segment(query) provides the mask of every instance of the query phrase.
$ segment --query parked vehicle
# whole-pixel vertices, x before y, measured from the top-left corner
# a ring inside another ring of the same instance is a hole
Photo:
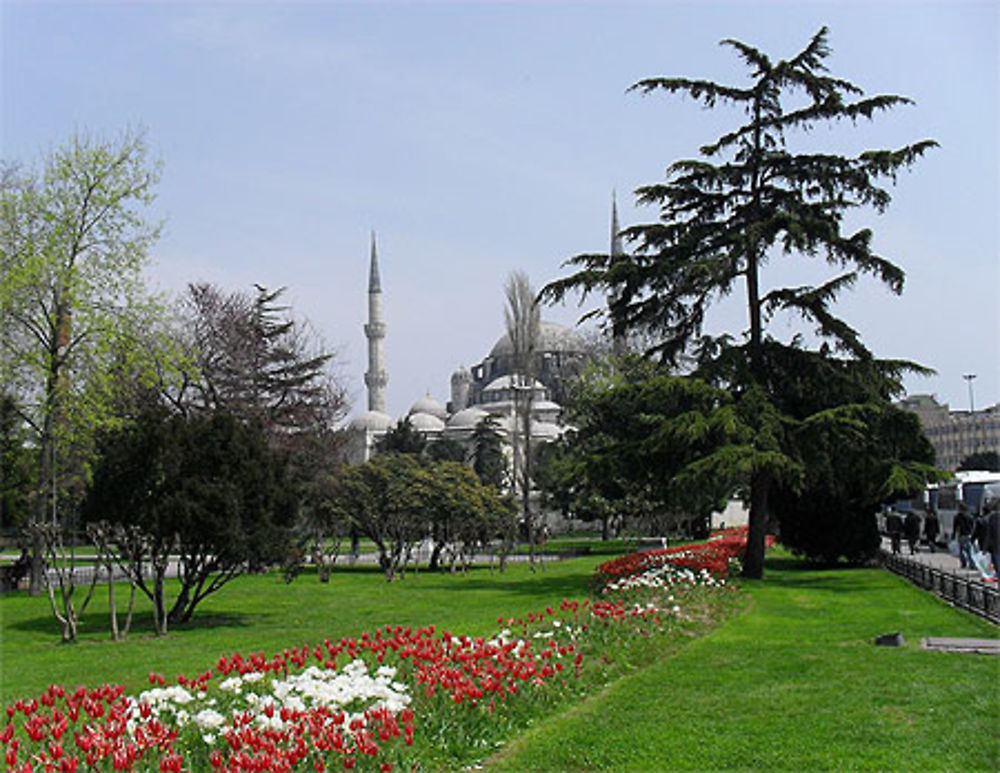
[[[954,519],[958,511],[958,504],[963,501],[972,515],[978,515],[986,504],[1000,503],[1000,473],[987,471],[958,471],[953,480],[938,484],[930,484],[924,490],[914,497],[896,500],[882,508],[878,518],[879,530],[885,534],[885,516],[890,508],[904,516],[914,509],[922,516],[931,506],[938,512],[940,529],[938,541],[946,542],[953,537]]]

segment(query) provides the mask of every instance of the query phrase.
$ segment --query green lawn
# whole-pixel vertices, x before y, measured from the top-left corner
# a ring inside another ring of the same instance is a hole
[[[594,567],[607,557],[596,556],[567,561],[548,561],[535,574],[525,565],[511,564],[504,574],[484,568],[472,570],[468,575],[417,572],[389,586],[377,570],[338,568],[327,585],[319,583],[314,573],[306,573],[287,586],[278,574],[238,578],[199,605],[191,624],[174,628],[165,638],[153,638],[149,604],[143,599],[127,642],[110,642],[105,588],[100,587],[82,622],[79,643],[66,645],[60,642],[61,627],[52,615],[46,596],[32,597],[21,591],[0,597],[0,704],[37,693],[53,682],[71,686],[79,684],[124,683],[130,690],[144,687],[147,674],[153,670],[171,677],[179,673],[191,675],[212,667],[221,654],[262,651],[270,655],[290,646],[356,635],[384,624],[434,625],[460,633],[479,634],[495,631],[497,615],[519,615],[563,598],[587,596]],[[118,602],[121,610],[125,585],[118,588]]]
[[[490,770],[505,771],[819,770],[1000,771],[1000,657],[924,652],[918,645],[924,636],[997,637],[997,627],[949,607],[897,577],[880,570],[803,571],[788,559],[771,560],[765,582],[743,584],[752,597],[749,610],[671,656],[618,682],[573,710],[538,725],[491,762]],[[875,647],[871,642],[877,634],[902,631],[907,645],[901,648]]]
[[[1000,658],[925,652],[918,647],[921,636],[997,636],[998,628],[944,604],[887,572],[876,570],[805,571],[786,558],[771,559],[765,582],[743,583],[750,599],[744,611],[704,637],[693,639],[561,714],[540,722],[489,762],[494,770],[636,771],[685,770],[927,770],[994,771],[1000,769]],[[128,642],[109,642],[103,594],[86,614],[79,644],[63,646],[46,600],[19,593],[0,598],[0,703],[37,693],[53,681],[67,685],[123,682],[131,691],[143,687],[148,671],[192,674],[211,667],[219,655],[235,651],[272,653],[289,646],[355,635],[383,624],[429,624],[472,635],[493,631],[498,615],[519,615],[565,597],[586,595],[593,570],[604,558],[595,556],[549,563],[537,573],[517,564],[505,574],[479,568],[466,576],[421,572],[389,586],[373,569],[338,570],[327,586],[308,573],[287,587],[277,575],[241,578],[204,603],[194,622],[160,638],[151,637],[146,605]],[[874,636],[901,630],[908,642],[904,648],[873,647]]]

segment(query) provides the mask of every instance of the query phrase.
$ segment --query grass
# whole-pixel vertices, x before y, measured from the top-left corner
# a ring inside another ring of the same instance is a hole
[[[314,573],[305,573],[288,586],[278,574],[240,577],[200,604],[190,624],[174,627],[166,637],[152,637],[151,609],[143,597],[137,605],[137,617],[126,642],[110,642],[106,588],[100,588],[83,617],[77,644],[60,643],[61,626],[53,617],[46,596],[31,597],[24,591],[0,596],[0,704],[36,694],[54,682],[64,685],[122,683],[131,691],[145,686],[148,672],[193,675],[213,666],[218,656],[236,651],[274,653],[291,646],[356,635],[384,624],[430,625],[472,635],[494,631],[498,615],[519,615],[565,597],[581,597],[588,594],[592,572],[602,557],[589,557],[563,562],[547,561],[544,567],[533,574],[526,565],[512,563],[504,574],[484,568],[472,569],[468,575],[425,572],[411,573],[389,586],[375,568],[337,568],[328,584],[319,583]],[[117,586],[118,605],[122,609],[125,586]]]
[[[752,598],[748,611],[670,656],[620,681],[566,713],[541,723],[493,759],[488,769],[499,771],[824,770],[939,770],[990,771],[1000,769],[1000,658],[922,651],[918,643],[923,636],[997,637],[997,627],[950,607],[881,570],[808,571],[786,558],[771,561],[765,582],[743,583]],[[897,631],[903,632],[907,645],[901,648],[873,647],[875,635]]]
[[[701,770],[1000,770],[1000,658],[927,652],[918,647],[923,636],[997,637],[997,627],[946,605],[887,572],[869,569],[814,571],[781,556],[770,561],[765,582],[743,582],[749,601],[745,611],[708,634],[662,653],[648,666],[635,661],[632,672],[598,693],[535,725],[489,761],[490,770],[586,771]],[[570,561],[549,563],[534,575],[525,565],[512,565],[504,575],[479,568],[466,576],[421,572],[388,586],[376,571],[362,568],[337,570],[327,586],[308,573],[287,587],[277,575],[242,577],[203,603],[192,622],[159,639],[151,636],[146,605],[127,642],[110,643],[103,595],[87,610],[79,644],[63,645],[46,600],[17,593],[0,599],[0,704],[38,693],[49,684],[123,682],[129,690],[143,689],[148,671],[193,674],[212,666],[219,655],[235,651],[271,653],[293,645],[357,634],[383,624],[421,625],[429,623],[461,633],[479,634],[494,630],[497,615],[518,615],[565,597],[586,595],[593,570],[605,557],[589,556]],[[901,630],[908,644],[901,648],[873,647],[874,636]]]

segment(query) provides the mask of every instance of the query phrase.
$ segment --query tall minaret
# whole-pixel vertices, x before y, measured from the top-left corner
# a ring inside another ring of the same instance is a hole
[[[385,413],[386,409],[385,395],[388,378],[385,362],[384,340],[386,335],[386,325],[383,318],[382,305],[382,294],[378,266],[375,235],[373,230],[371,237],[370,271],[368,292],[369,304],[369,321],[363,328],[368,341],[368,370],[363,377],[368,390],[368,410]]]
[[[609,309],[612,316],[612,349],[614,354],[618,356],[624,355],[627,347],[625,334],[619,321],[615,317],[615,303],[620,297],[619,293],[613,290],[609,293],[608,298]],[[613,191],[612,202],[610,246],[610,257],[612,263],[624,255],[617,210],[615,193]]]

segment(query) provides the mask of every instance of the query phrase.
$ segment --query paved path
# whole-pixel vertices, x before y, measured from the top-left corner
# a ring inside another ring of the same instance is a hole
[[[911,554],[908,546],[904,541],[899,555],[904,558],[910,559],[931,567],[972,580],[978,579],[982,580],[979,571],[971,569],[962,569],[959,558],[953,555],[945,548],[937,547],[933,553],[923,544],[919,545],[916,553]],[[887,537],[883,537],[882,549],[886,554],[891,554],[891,540]]]

